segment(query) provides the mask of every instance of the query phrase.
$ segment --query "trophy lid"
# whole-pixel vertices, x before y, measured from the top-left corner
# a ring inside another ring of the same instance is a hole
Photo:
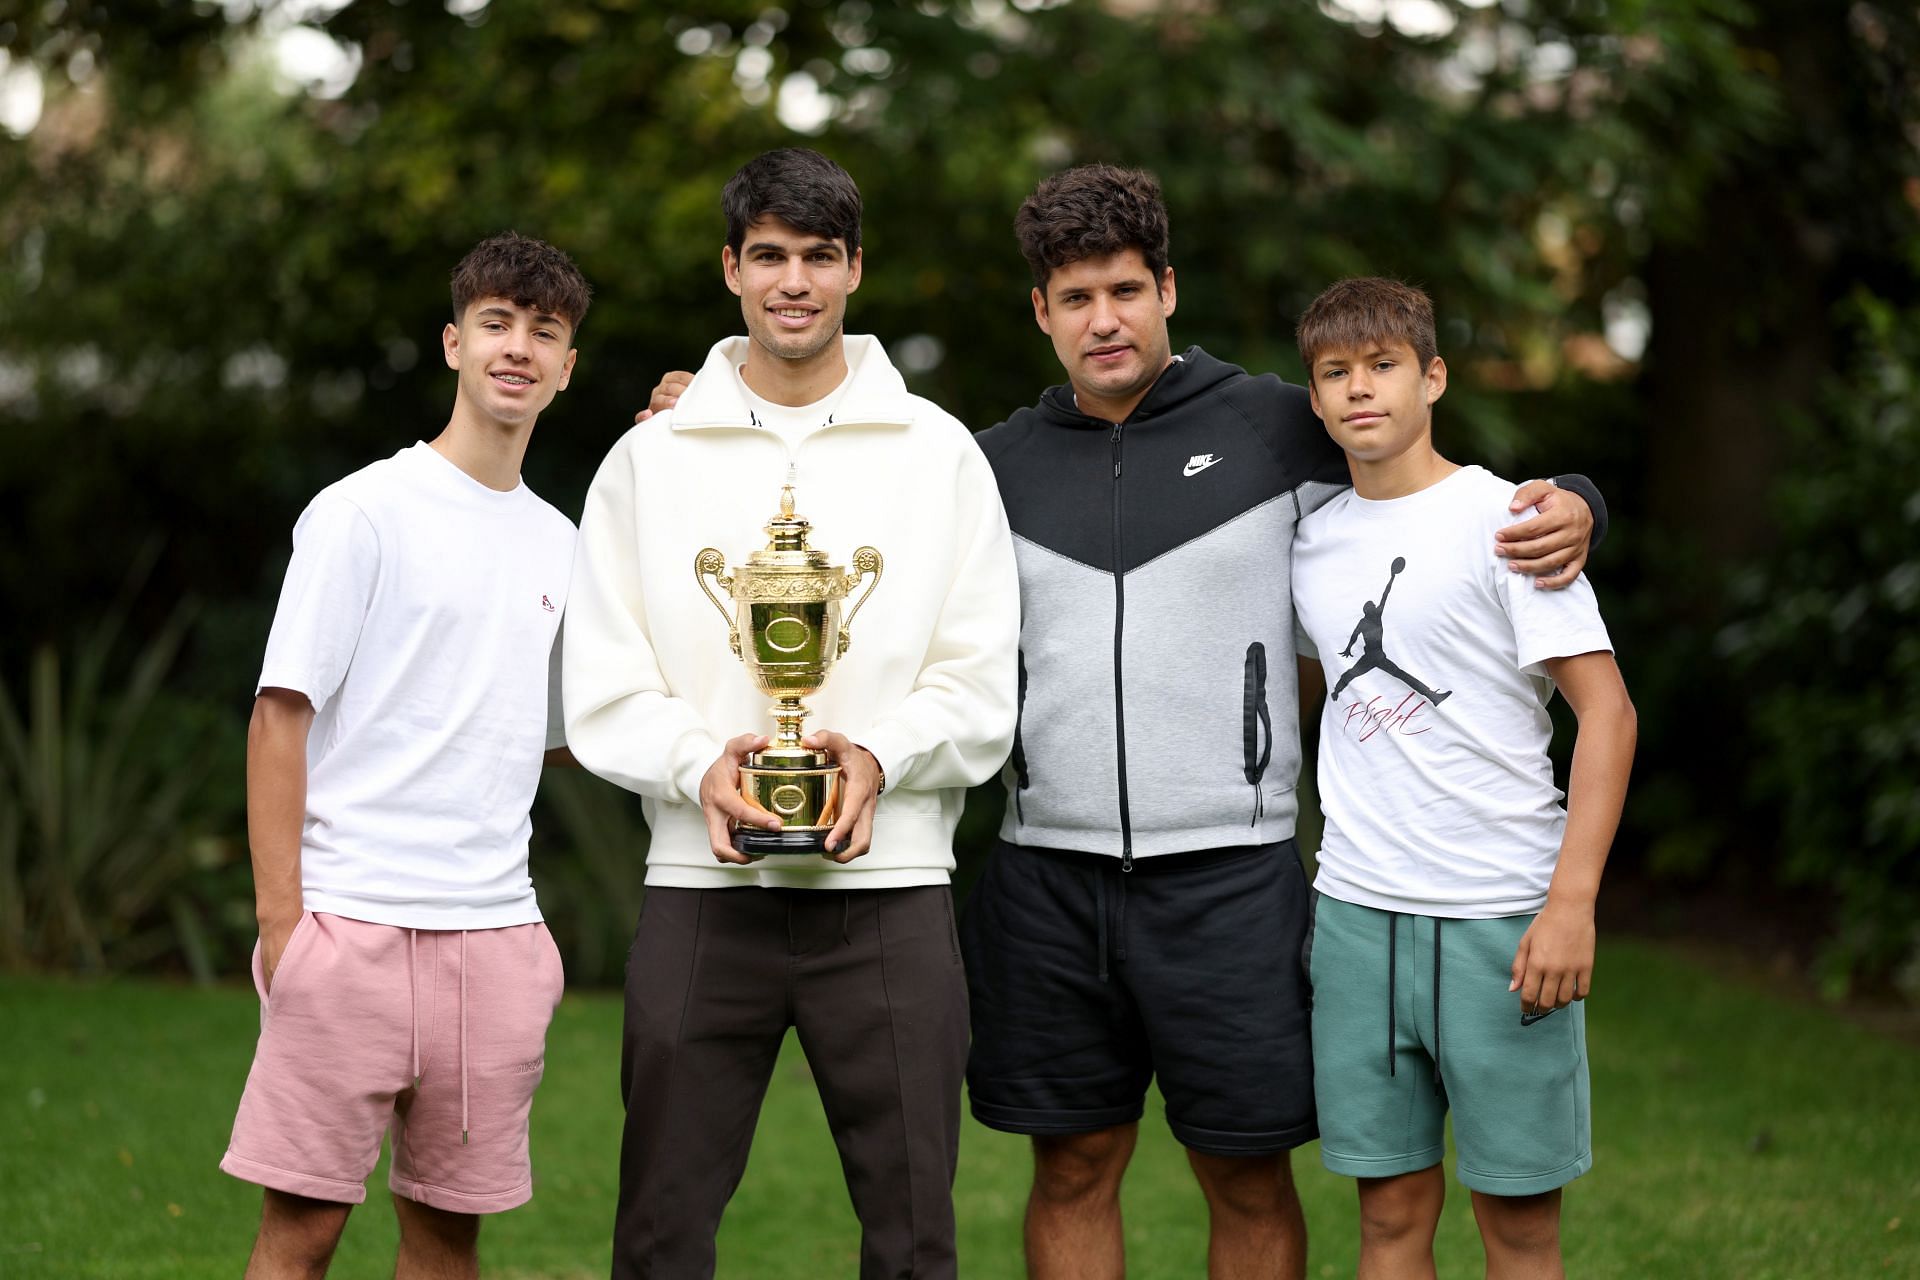
[[[823,551],[812,549],[806,544],[812,523],[795,513],[794,489],[790,483],[782,487],[779,511],[764,527],[770,539],[767,547],[750,553],[747,564],[758,567],[822,568],[827,566],[827,554]]]

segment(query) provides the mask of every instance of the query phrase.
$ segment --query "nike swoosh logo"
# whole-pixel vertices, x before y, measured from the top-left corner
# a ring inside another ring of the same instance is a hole
[[[1191,477],[1223,460],[1219,458],[1210,458],[1205,460],[1190,460],[1183,470],[1183,476]]]
[[[1525,1027],[1530,1026],[1552,1015],[1558,1009],[1549,1009],[1544,1012],[1530,1013],[1521,1013],[1521,1025]]]

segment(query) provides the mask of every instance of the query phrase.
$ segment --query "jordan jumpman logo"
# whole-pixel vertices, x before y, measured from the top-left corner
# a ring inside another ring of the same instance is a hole
[[[1343,674],[1328,696],[1335,700],[1354,678],[1370,670],[1380,670],[1397,679],[1436,706],[1451,696],[1451,691],[1435,691],[1399,667],[1384,653],[1384,631],[1382,616],[1395,579],[1406,567],[1405,557],[1395,557],[1391,563],[1388,581],[1377,602],[1370,601],[1363,604],[1362,615],[1340,657],[1351,657],[1355,641],[1363,642],[1364,650],[1359,660]]]

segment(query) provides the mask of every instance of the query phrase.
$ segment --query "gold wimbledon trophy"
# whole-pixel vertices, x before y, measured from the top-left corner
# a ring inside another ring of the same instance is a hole
[[[781,831],[736,827],[732,847],[747,855],[824,853],[826,836],[839,819],[842,773],[826,753],[802,746],[801,722],[810,710],[800,700],[821,688],[834,661],[848,649],[850,623],[880,580],[884,559],[874,547],[862,546],[853,553],[851,573],[828,563],[828,553],[807,547],[810,522],[795,515],[793,487],[782,488],[779,513],[764,527],[771,541],[729,576],[722,553],[709,547],[697,553],[694,569],[700,585],[728,623],[731,649],[745,664],[757,688],[777,701],[771,709],[778,729],[769,748],[751,754],[741,770],[741,796],[748,804],[780,817]],[[843,621],[842,602],[869,576],[867,588]],[[730,610],[706,582],[708,576],[734,603]]]

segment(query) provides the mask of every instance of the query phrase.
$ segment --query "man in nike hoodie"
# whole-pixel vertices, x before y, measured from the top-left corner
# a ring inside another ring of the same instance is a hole
[[[1119,1195],[1149,1080],[1155,1076],[1211,1210],[1210,1275],[1300,1277],[1306,1236],[1287,1153],[1317,1135],[1302,958],[1309,891],[1293,841],[1300,748],[1289,553],[1296,523],[1350,482],[1345,460],[1312,413],[1306,390],[1217,361],[1195,347],[1172,355],[1166,324],[1177,302],[1164,203],[1151,175],[1094,164],[1047,178],[1021,207],[1015,228],[1034,274],[1033,309],[1070,379],[977,439],[993,467],[1012,525],[1021,585],[1020,726],[1007,775],[1009,800],[1000,840],[962,920],[975,1038],[967,1077],[974,1116],[993,1128],[1032,1135],[1037,1159],[1025,1227],[1030,1275],[1119,1277],[1124,1271]],[[1566,586],[1583,565],[1599,495],[1571,476],[1589,499],[1558,495],[1543,481],[1522,487],[1514,508],[1538,502],[1544,514],[1511,529],[1506,551],[1543,586]]]
[[[860,195],[845,170],[811,150],[781,149],[749,161],[726,186],[725,282],[740,298],[748,336],[718,343],[673,410],[629,431],[605,461],[586,499],[565,629],[564,692],[569,742],[582,765],[646,797],[648,894],[627,968],[622,1084],[627,1103],[614,1248],[615,1277],[711,1277],[718,1220],[744,1169],[760,1103],[787,1027],[796,1027],[832,1128],[862,1232],[861,1277],[955,1277],[953,1184],[967,1043],[966,996],[948,884],[964,791],[1001,767],[1013,736],[1019,592],[1009,533],[990,469],[962,424],[908,390],[875,338],[842,336],[846,298],[860,283]],[[738,796],[740,762],[767,741],[768,712],[694,574],[695,553],[712,545],[736,565],[755,549],[787,483],[812,527],[811,542],[839,562],[869,543],[884,555],[884,575],[851,629],[851,645],[812,704],[810,745],[829,752],[844,771],[843,815],[822,855],[779,855],[753,863],[731,846],[728,824],[776,825]]]

